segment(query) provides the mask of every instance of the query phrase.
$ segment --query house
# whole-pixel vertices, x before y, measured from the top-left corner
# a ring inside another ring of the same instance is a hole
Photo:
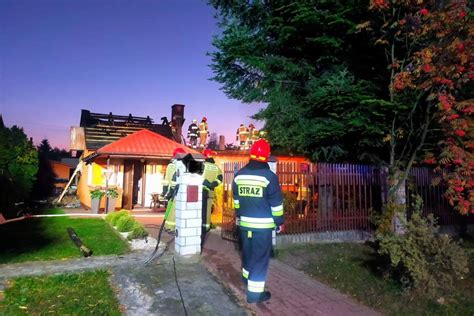
[[[163,116],[161,124],[155,124],[149,116],[145,117],[127,116],[120,115],[92,113],[82,109],[80,127],[71,127],[71,150],[79,152],[81,159],[78,167],[80,174],[77,191],[81,204],[87,208],[91,207],[90,188],[98,186],[115,186],[119,188],[120,194],[115,207],[129,209],[140,207],[150,207],[153,194],[158,194],[162,192],[162,182],[167,164],[169,163],[176,148],[181,148],[188,153],[198,153],[182,144],[181,128],[184,122],[184,105],[174,104],[172,108],[171,123]],[[101,207],[105,207],[105,199],[102,199]]]

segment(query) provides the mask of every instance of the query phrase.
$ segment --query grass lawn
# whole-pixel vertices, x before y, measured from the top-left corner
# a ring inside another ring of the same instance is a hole
[[[456,291],[453,296],[453,303],[441,305],[420,296],[415,296],[403,290],[400,284],[391,280],[383,278],[377,271],[374,264],[374,252],[368,245],[347,243],[306,245],[278,251],[278,259],[302,271],[318,280],[351,296],[365,305],[390,315],[474,315],[474,242],[471,240],[463,243],[470,256],[470,273],[468,277],[457,285]]]
[[[129,251],[129,247],[126,241],[122,240],[112,227],[110,227],[103,219],[89,218],[51,217],[49,218],[32,218],[21,221],[0,225],[0,264],[30,261],[75,258],[81,257],[80,251],[73,243],[70,239],[66,229],[71,226],[86,246],[93,251],[93,256],[116,254],[123,254]]]
[[[119,304],[109,283],[108,278],[109,274],[105,271],[95,271],[76,274],[67,274],[43,277],[25,277],[12,280],[5,292],[0,297],[0,315],[44,315],[48,314],[61,315],[121,315]]]

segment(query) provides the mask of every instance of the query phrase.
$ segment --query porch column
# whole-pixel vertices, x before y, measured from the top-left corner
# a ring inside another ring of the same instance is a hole
[[[185,173],[180,177],[178,184],[179,185],[178,192],[176,196],[176,228],[175,253],[184,256],[200,254],[201,250],[202,201],[202,187],[203,177],[197,174]]]

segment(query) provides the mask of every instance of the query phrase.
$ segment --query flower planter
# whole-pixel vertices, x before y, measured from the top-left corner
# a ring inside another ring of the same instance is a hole
[[[116,201],[118,199],[109,197],[107,203],[107,213],[112,212],[114,212],[115,211]]]
[[[100,204],[100,198],[95,198],[91,199],[91,213],[96,214],[100,213],[99,212]]]

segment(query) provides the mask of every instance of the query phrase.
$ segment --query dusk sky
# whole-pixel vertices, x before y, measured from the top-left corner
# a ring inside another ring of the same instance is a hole
[[[0,110],[6,126],[19,125],[37,143],[46,137],[53,146],[69,149],[69,127],[79,125],[81,108],[93,112],[143,116],[149,115],[158,123],[162,116],[170,117],[172,104],[178,103],[185,104],[185,130],[192,119],[201,119],[203,115],[208,117],[210,131],[225,135],[227,143],[235,141],[235,132],[241,122],[247,124],[254,122],[248,117],[259,110],[259,105],[247,105],[235,100],[229,100],[220,89],[219,84],[208,79],[213,76],[209,65],[211,61],[206,53],[213,50],[211,39],[219,30],[213,17],[214,11],[204,0],[17,0],[0,0]]]

